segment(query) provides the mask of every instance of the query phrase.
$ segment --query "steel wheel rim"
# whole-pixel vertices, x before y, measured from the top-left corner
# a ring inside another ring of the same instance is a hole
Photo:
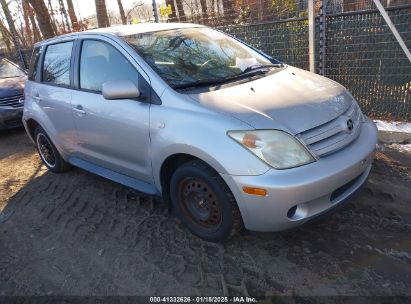
[[[37,136],[37,144],[39,151],[39,153],[42,159],[46,165],[52,168],[55,167],[56,163],[56,157],[50,141],[49,140],[44,134],[40,133]]]
[[[215,193],[206,182],[198,178],[193,177],[183,178],[178,187],[179,198],[184,212],[188,217],[191,222],[208,230],[215,230],[219,228],[222,222],[222,210]]]

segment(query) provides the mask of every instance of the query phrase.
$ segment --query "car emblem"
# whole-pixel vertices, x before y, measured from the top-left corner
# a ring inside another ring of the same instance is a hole
[[[23,104],[25,100],[24,97],[20,97],[18,102],[21,104]]]
[[[347,129],[349,132],[353,130],[354,126],[354,124],[352,120],[350,119],[348,120],[347,121]]]

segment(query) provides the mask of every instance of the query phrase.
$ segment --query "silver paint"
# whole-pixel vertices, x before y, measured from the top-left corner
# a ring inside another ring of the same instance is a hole
[[[110,178],[109,172],[136,179],[150,185],[161,193],[160,169],[168,158],[176,154],[187,154],[203,160],[216,170],[224,179],[237,200],[246,228],[261,231],[277,231],[298,225],[334,207],[355,191],[367,178],[374,152],[377,132],[373,122],[362,118],[358,138],[334,153],[318,158],[314,163],[296,168],[284,170],[275,170],[228,137],[226,133],[231,130],[276,129],[295,135],[321,125],[337,118],[356,102],[344,87],[329,79],[289,66],[281,71],[253,81],[199,94],[182,94],[170,88],[152,68],[122,39],[122,35],[158,30],[199,26],[190,24],[169,24],[129,25],[79,33],[45,41],[38,45],[45,45],[66,39],[89,38],[102,40],[109,43],[123,54],[146,80],[161,100],[161,105],[125,98],[108,101],[103,94],[57,87],[29,81],[25,89],[26,99],[23,122],[28,130],[27,121],[33,119],[44,128],[65,159],[76,159],[76,163],[86,162],[83,168],[90,168],[89,164],[94,164]],[[335,201],[330,203],[331,193],[346,183],[359,176],[358,181]],[[268,189],[268,197],[246,195],[242,190],[243,185]],[[297,218],[287,218],[287,211],[295,205],[299,206]],[[107,97],[113,97],[113,91],[120,97],[117,90],[111,90]],[[121,176],[112,179],[122,181]]]

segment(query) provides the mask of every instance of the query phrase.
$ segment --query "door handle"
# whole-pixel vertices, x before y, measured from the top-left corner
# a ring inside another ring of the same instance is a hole
[[[41,101],[41,98],[37,95],[32,97],[34,101],[38,103],[39,102]]]
[[[82,116],[86,114],[86,112],[84,111],[82,106],[81,105],[77,105],[77,106],[73,108],[73,111],[80,116]]]

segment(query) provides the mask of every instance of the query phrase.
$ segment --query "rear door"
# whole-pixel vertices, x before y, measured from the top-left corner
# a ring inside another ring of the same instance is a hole
[[[97,37],[92,39],[82,39],[79,43],[76,66],[77,70],[76,89],[73,93],[72,101],[73,107],[72,111],[78,133],[80,158],[122,174],[148,182],[152,181],[151,159],[149,151],[150,147],[149,129],[150,93],[149,79],[134,61],[132,57],[116,42],[104,37]],[[102,84],[112,80],[130,80],[135,83],[141,93],[141,98],[137,99],[105,100],[101,92]]]
[[[71,90],[72,76],[71,68],[73,48],[75,43],[74,39],[46,45],[41,60],[42,60],[40,70],[39,81],[32,83],[31,96],[33,102],[32,106],[36,112],[42,115],[41,120],[42,126],[49,135],[54,143],[63,153],[73,149],[76,144],[76,132],[72,115],[72,107],[71,102],[72,94]]]

